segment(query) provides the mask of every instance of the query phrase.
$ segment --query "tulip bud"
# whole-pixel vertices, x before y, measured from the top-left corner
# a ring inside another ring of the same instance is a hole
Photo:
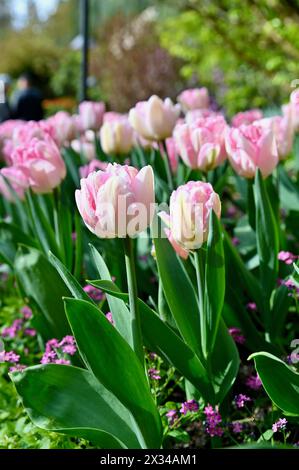
[[[264,178],[270,175],[278,163],[278,156],[277,147],[272,129],[265,129],[258,121],[253,124],[247,126],[243,125],[238,128],[232,128],[227,131],[225,139],[227,152],[231,165],[238,174],[247,178],[254,178],[257,169],[259,168]]]
[[[185,90],[178,95],[177,100],[181,105],[185,112],[192,110],[200,109],[204,109],[209,107],[209,94],[207,88],[204,87],[200,88],[189,89]]]
[[[138,102],[135,107],[130,110],[129,115],[129,120],[131,125],[139,135],[145,139],[157,141],[163,140],[172,135],[172,132],[180,112],[180,105],[174,105],[168,97],[163,102],[158,96],[154,95],[147,101]]]
[[[106,121],[103,125],[100,131],[100,139],[102,148],[105,153],[114,155],[125,154],[129,153],[133,146],[134,140],[134,132],[127,119],[125,118],[115,119]]]
[[[79,119],[81,130],[85,131],[90,129],[96,131],[101,127],[105,110],[105,105],[101,102],[83,101],[79,106]]]
[[[161,212],[159,215],[166,225],[166,234],[175,251],[183,258],[187,258],[190,250],[195,250],[201,247],[208,237],[210,213],[212,209],[220,219],[221,211],[221,203],[218,194],[214,192],[213,188],[211,184],[199,181],[191,181],[172,192],[170,200],[170,213]]]
[[[185,164],[192,169],[199,169],[203,171],[208,171],[220,165],[226,159],[225,142],[225,132],[227,128],[226,122],[222,116],[212,116],[210,117],[197,119],[193,124],[184,124],[176,126],[174,133],[174,137],[178,151]]]

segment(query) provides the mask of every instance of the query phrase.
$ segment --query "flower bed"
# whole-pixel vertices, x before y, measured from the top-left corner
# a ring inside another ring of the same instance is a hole
[[[223,115],[209,109],[209,96],[206,88],[181,92],[177,104],[152,96],[148,101],[139,103],[126,115],[105,111],[104,103],[82,102],[77,115],[59,112],[46,120],[35,122],[8,121],[0,126],[0,146],[4,164],[0,172],[1,290],[1,363],[0,418],[4,425],[0,438],[1,448],[207,448],[269,445],[275,447],[298,446],[298,314],[299,268],[298,258],[299,170],[296,132],[298,128],[298,92],[293,92],[281,115],[265,118],[259,109],[237,114],[229,124]]]

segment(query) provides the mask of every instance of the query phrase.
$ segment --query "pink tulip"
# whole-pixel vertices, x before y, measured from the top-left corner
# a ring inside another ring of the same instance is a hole
[[[273,131],[270,129],[264,129],[258,122],[247,126],[243,125],[238,128],[232,128],[227,131],[226,136],[226,149],[231,164],[236,172],[241,176],[248,178],[253,178],[258,167],[265,178],[272,173],[278,162],[278,152]]]
[[[77,205],[80,213],[87,227],[100,238],[123,238],[127,236],[135,236],[146,229],[151,223],[154,213],[154,175],[151,166],[146,166],[139,171],[135,168],[130,166],[115,164],[109,164],[105,171],[99,171],[92,173],[85,179],[81,179],[81,189],[76,191],[75,196]]]
[[[292,114],[293,126],[295,131],[299,131],[299,89],[296,89],[291,93],[290,98],[290,102],[287,104],[282,106],[283,114],[286,115]]]
[[[84,131],[90,129],[96,131],[101,127],[105,110],[105,106],[103,102],[83,101],[79,106],[79,117],[81,128]]]
[[[255,121],[263,118],[263,114],[261,110],[257,109],[252,109],[244,112],[240,112],[235,115],[232,119],[232,126],[237,128],[241,126],[242,125],[249,125],[251,124]]]
[[[225,133],[227,128],[227,124],[222,116],[215,116],[204,119],[200,118],[190,125],[186,124],[176,126],[174,133],[174,137],[178,151],[185,164],[189,167],[195,169],[197,168],[203,171],[208,171],[220,165],[226,159],[225,142]]]
[[[213,188],[210,183],[198,181],[191,181],[172,192],[170,200],[170,213],[160,212],[159,215],[166,225],[166,234],[170,242],[177,253],[184,258],[188,257],[189,251],[199,249],[207,239],[209,231],[209,218],[212,209],[220,219],[221,211],[221,203],[218,194],[214,192]]]
[[[177,100],[181,105],[184,111],[186,112],[191,110],[209,108],[209,94],[207,88],[203,87],[201,88],[187,89],[182,92],[178,95]]]
[[[126,114],[122,114],[117,112],[111,111],[109,112],[105,112],[104,116],[103,117],[103,124],[107,122],[117,121],[118,120],[124,118],[128,118],[128,115]]]
[[[66,145],[75,138],[77,131],[75,121],[72,116],[68,112],[60,111],[46,120],[55,130],[55,139],[54,139],[58,146]]]
[[[188,124],[192,124],[199,119],[204,118],[219,116],[222,116],[222,114],[214,111],[210,109],[194,109],[196,110],[191,110],[186,113],[185,118],[185,122]]]
[[[5,179],[7,180],[12,188],[21,200],[24,200],[25,191],[29,186],[29,182],[25,174],[20,168],[12,166],[12,167],[3,168],[0,172],[0,193],[8,200],[12,202],[15,200],[14,195],[10,189]]]
[[[284,159],[291,153],[293,145],[294,135],[294,130],[292,118],[292,110],[290,107],[284,116],[274,116],[257,121],[262,126],[267,129],[271,129],[273,132],[275,137],[278,153],[280,160]]]
[[[87,178],[87,176],[91,173],[96,171],[97,170],[101,170],[105,171],[107,167],[108,163],[95,159],[93,159],[86,165],[80,167],[79,169],[80,177],[83,178]]]
[[[12,154],[13,163],[22,170],[27,178],[30,186],[35,193],[46,193],[50,192],[59,185],[66,175],[66,168],[58,148],[53,140],[47,137],[44,141],[34,138],[23,146],[17,147]]]
[[[21,145],[25,145],[29,142],[34,138],[41,140],[45,139],[46,137],[50,137],[55,141],[55,129],[52,123],[45,120],[37,121],[31,121],[25,122],[21,125],[17,126],[14,131],[12,139],[15,146]]]
[[[158,96],[154,95],[149,98],[149,101],[144,101],[137,103],[135,107],[130,110],[129,115],[129,120],[131,125],[140,136],[148,140],[159,141],[163,140],[172,135],[172,132],[180,112],[180,105],[174,105],[168,97],[163,102]]]
[[[101,128],[100,133],[100,140],[103,151],[107,154],[117,155],[128,154],[132,148],[134,143],[134,131],[126,117],[115,117],[109,121],[106,121]]]
[[[83,137],[80,139],[82,140],[76,139],[71,142],[71,147],[74,151],[83,155],[84,155],[87,161],[91,161],[96,158],[96,154],[95,143],[89,141]]]
[[[175,140],[173,137],[170,137],[165,140],[167,153],[169,159],[170,167],[172,171],[173,174],[176,174],[178,168],[179,156],[179,155]]]

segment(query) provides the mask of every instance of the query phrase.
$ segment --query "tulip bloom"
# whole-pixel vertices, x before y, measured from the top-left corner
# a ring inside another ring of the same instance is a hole
[[[226,159],[225,142],[225,132],[227,128],[226,122],[222,116],[213,116],[205,119],[201,118],[197,120],[192,124],[185,124],[176,126],[174,133],[174,137],[178,151],[182,159],[187,166],[193,169],[199,169],[203,171],[209,171],[222,163]]]
[[[79,106],[79,121],[81,129],[85,131],[90,129],[96,131],[101,127],[105,110],[105,105],[101,102],[83,101]]]
[[[96,158],[96,154],[95,143],[91,142],[84,138],[79,139],[76,139],[71,142],[71,147],[75,152],[83,154],[85,156],[86,160],[91,161],[95,159]]]
[[[240,112],[235,115],[232,119],[232,126],[235,127],[239,127],[242,125],[249,125],[253,123],[254,121],[259,120],[263,118],[263,114],[261,110],[257,109],[252,109],[244,112]]]
[[[182,92],[178,95],[177,100],[181,105],[185,112],[192,110],[199,109],[204,109],[209,107],[209,94],[207,88],[203,87],[201,88],[187,89]]]
[[[100,139],[102,148],[105,153],[114,155],[125,154],[129,153],[133,146],[134,142],[134,131],[126,117],[122,117],[120,118],[114,118],[106,121],[101,128],[100,133]]]
[[[294,134],[294,130],[292,116],[292,109],[288,107],[288,109],[284,116],[275,116],[263,119],[257,122],[267,129],[271,129],[273,132],[275,137],[278,153],[280,160],[284,159],[289,155],[291,151],[293,146]]]
[[[261,125],[257,122],[248,126],[243,125],[238,128],[232,128],[227,131],[225,140],[227,153],[231,164],[235,171],[241,176],[248,178],[254,178],[257,169],[259,168],[264,178],[270,175],[278,163],[278,153],[276,144],[274,134],[272,129],[266,129]]]
[[[213,188],[210,183],[198,181],[191,181],[172,192],[170,200],[170,213],[161,212],[159,215],[166,225],[166,234],[175,251],[183,258],[187,258],[190,250],[195,250],[201,247],[203,243],[207,240],[209,231],[209,218],[212,209],[220,219],[221,211],[221,203],[218,194],[214,192]]]
[[[23,200],[24,198],[25,191],[29,186],[29,182],[26,176],[22,170],[18,167],[10,166],[12,167],[3,168],[0,172],[0,193],[9,201],[14,202],[14,196],[12,192],[8,186],[5,178],[9,183],[20,199]]]
[[[153,207],[155,199],[154,192],[154,175],[151,166],[146,166],[139,171],[135,168],[127,165],[109,164],[105,171],[99,171],[91,173],[86,179],[81,179],[81,189],[76,191],[75,196],[78,209],[87,227],[100,238],[123,238],[128,236],[133,237],[144,230],[151,224],[154,213]]]
[[[29,182],[30,186],[35,193],[46,193],[50,192],[59,185],[66,175],[66,167],[58,148],[53,140],[47,137],[44,141],[34,138],[24,146],[16,148],[12,155],[12,160],[14,164],[23,171]]]
[[[54,139],[58,146],[62,146],[67,144],[75,138],[77,130],[75,121],[73,117],[68,112],[60,111],[46,120],[54,128],[55,132]]]
[[[154,95],[149,98],[149,101],[144,101],[137,103],[135,107],[130,110],[129,115],[129,120],[131,125],[140,136],[148,140],[159,141],[163,140],[172,135],[172,132],[180,112],[180,105],[174,105],[168,97],[163,102],[158,96]]]

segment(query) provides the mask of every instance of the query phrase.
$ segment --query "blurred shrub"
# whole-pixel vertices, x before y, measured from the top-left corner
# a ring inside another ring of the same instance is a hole
[[[162,45],[173,55],[185,61],[180,73],[187,80],[191,79],[209,87],[213,92],[219,104],[224,105],[229,114],[250,107],[262,107],[266,105],[274,105],[286,100],[292,88],[291,84],[292,80],[299,78],[299,38],[298,34],[299,8],[299,1],[257,0],[221,0],[214,2],[207,0],[181,0],[176,2],[178,9],[160,22],[160,36]],[[171,0],[165,0],[164,4],[175,5]]]
[[[171,57],[167,51],[160,46],[156,30],[156,9],[146,9],[141,15],[133,17],[116,16],[107,22],[103,30],[98,33],[97,42],[99,46],[92,51],[91,74],[99,78],[100,93],[107,100],[111,109],[126,111],[138,101],[146,99],[152,94],[157,94],[163,97],[169,96],[174,98],[181,87],[181,79],[179,75],[180,60]]]

